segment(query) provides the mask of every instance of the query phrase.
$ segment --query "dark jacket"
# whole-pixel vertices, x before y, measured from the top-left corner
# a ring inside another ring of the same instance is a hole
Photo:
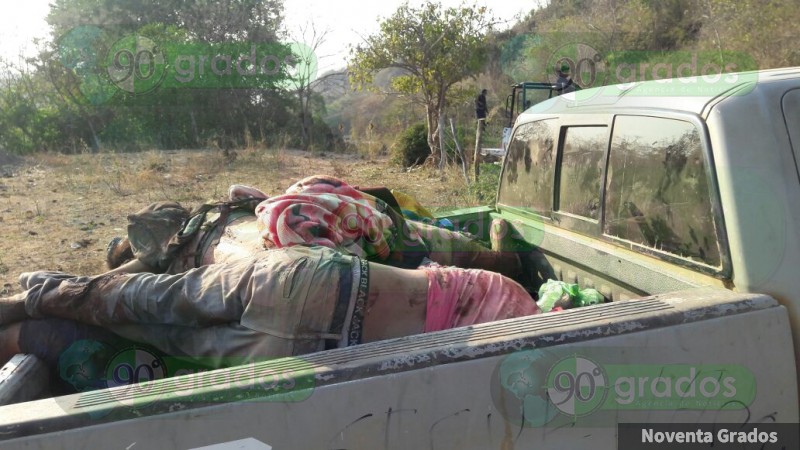
[[[487,112],[487,104],[485,95],[482,93],[477,96],[475,101],[475,105],[476,117],[479,119],[485,119]]]

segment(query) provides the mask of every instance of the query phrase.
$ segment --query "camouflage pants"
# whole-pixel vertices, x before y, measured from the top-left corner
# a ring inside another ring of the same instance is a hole
[[[416,221],[407,221],[408,226],[420,236],[425,245],[429,249],[429,258],[445,266],[454,266],[464,268],[481,269],[500,273],[511,278],[518,279],[522,272],[520,261],[516,254],[512,252],[501,252],[493,250],[470,237],[462,233],[453,231]]]
[[[366,286],[366,272],[359,259],[326,248],[298,246],[265,252],[258,257],[229,264],[214,264],[174,275],[145,273],[74,277],[51,273],[35,273],[24,276],[26,311],[33,318],[54,316],[105,327],[128,339],[150,344],[169,354],[193,357],[231,357],[270,358],[308,353],[324,349],[327,340],[334,340],[345,346],[358,286]]]

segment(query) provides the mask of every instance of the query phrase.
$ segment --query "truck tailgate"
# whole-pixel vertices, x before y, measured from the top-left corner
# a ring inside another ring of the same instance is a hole
[[[239,448],[313,449],[369,449],[615,448],[617,422],[799,422],[798,401],[792,344],[786,310],[768,296],[702,288],[643,298],[426,334],[304,356],[255,363],[247,369],[234,368],[144,383],[140,389],[117,388],[0,407],[0,445],[3,449],[32,448],[193,448],[235,441]],[[258,379],[262,385],[256,396],[248,394]],[[272,392],[263,379],[279,380]]]

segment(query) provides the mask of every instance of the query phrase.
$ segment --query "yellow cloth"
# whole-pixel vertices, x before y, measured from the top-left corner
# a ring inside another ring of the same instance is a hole
[[[418,216],[433,219],[435,217],[413,197],[398,190],[391,190],[392,195],[394,196],[402,210],[412,212],[418,215]]]

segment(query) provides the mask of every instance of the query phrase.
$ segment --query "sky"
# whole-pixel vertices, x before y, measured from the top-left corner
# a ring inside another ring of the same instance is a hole
[[[44,19],[49,9],[49,0],[0,0],[0,9],[5,13],[0,16],[0,57],[10,58],[19,54],[21,50],[30,54],[35,53],[35,48],[31,42],[34,37],[47,37],[47,26]]]
[[[358,44],[362,38],[378,31],[379,18],[390,16],[403,1],[399,0],[285,0],[285,24],[289,32],[296,36],[300,36],[300,30],[312,23],[316,30],[327,31],[325,41],[318,54],[320,72],[344,67],[350,45]],[[13,57],[23,51],[30,55],[35,53],[35,47],[32,43],[34,37],[47,37],[47,26],[44,18],[48,12],[50,0],[0,0],[0,6],[4,14],[0,16],[0,56],[7,58]],[[488,7],[497,18],[507,22],[508,26],[513,25],[515,17],[523,16],[537,5],[537,0],[475,0],[468,2]],[[458,6],[462,0],[440,0],[444,6]],[[411,6],[422,1],[411,0]]]
[[[365,37],[378,31],[379,18],[389,17],[404,2],[400,0],[342,0],[332,1],[310,0],[285,0],[285,11],[287,28],[297,30],[308,27],[309,22],[313,23],[316,30],[328,30],[324,44],[318,53],[320,72],[345,66],[345,60],[349,54],[349,46],[358,44]],[[523,17],[538,4],[536,0],[475,0],[467,3],[487,7],[495,17],[507,23],[506,28],[514,24],[517,16]],[[460,5],[463,0],[441,0],[442,4],[447,7]],[[422,4],[421,0],[411,0],[410,5]]]

